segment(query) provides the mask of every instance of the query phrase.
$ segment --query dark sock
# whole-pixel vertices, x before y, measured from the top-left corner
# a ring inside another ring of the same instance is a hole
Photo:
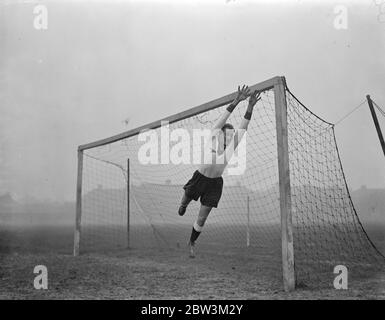
[[[201,232],[196,231],[194,227],[193,226],[191,235],[190,239],[190,243],[194,244],[197,239],[199,236]]]

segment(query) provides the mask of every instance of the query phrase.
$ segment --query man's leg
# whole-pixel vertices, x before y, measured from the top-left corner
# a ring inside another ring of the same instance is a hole
[[[190,247],[190,257],[194,257],[194,248],[195,242],[199,236],[201,232],[207,218],[212,208],[212,207],[201,205],[199,213],[198,218],[194,224],[192,230],[189,243]]]
[[[187,193],[184,193],[183,198],[182,198],[180,206],[178,210],[179,215],[182,216],[185,214],[186,210],[186,209],[188,205],[192,200],[192,198],[190,198],[185,194]]]

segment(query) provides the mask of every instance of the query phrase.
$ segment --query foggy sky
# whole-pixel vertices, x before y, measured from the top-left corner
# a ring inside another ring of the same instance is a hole
[[[33,28],[33,1],[25,3],[0,0],[0,194],[9,191],[18,198],[35,197],[40,199],[73,200],[75,196],[77,145],[101,139],[187,109],[232,92],[242,83],[251,85],[278,75],[285,76],[290,90],[313,112],[327,121],[334,123],[362,102],[368,93],[385,109],[385,24],[378,21],[379,7],[371,0],[344,2],[348,9],[348,30],[334,29],[334,7],[342,2],[292,1],[126,1],[38,1],[48,7],[48,30],[40,31]],[[363,185],[373,188],[385,188],[385,170],[384,159],[367,105],[363,105],[358,111],[336,126],[337,141],[349,187],[355,189]],[[130,119],[128,128],[122,121]],[[385,121],[380,120],[385,131]]]

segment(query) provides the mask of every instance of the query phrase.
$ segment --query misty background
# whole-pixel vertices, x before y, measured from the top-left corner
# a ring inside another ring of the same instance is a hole
[[[379,19],[380,7],[372,0],[348,1],[263,1],[227,0],[219,1],[11,1],[0,0],[0,208],[2,212],[11,211],[64,214],[70,212],[73,218],[76,182],[77,146],[116,134],[190,108],[233,92],[240,83],[251,85],[278,75],[285,76],[289,88],[310,110],[328,122],[336,123],[365,100],[368,93],[380,107],[385,108],[385,22]],[[367,104],[365,103],[335,127],[338,146],[348,185],[359,215],[373,220],[385,218],[385,173],[384,158]],[[48,13],[48,30],[36,30],[33,25],[35,4],[47,5]],[[346,5],[348,16],[347,29],[336,29],[334,25],[336,17],[335,6]],[[378,114],[383,131],[385,127],[384,119]]]

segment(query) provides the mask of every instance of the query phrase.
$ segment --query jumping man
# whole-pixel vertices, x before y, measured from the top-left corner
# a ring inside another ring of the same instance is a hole
[[[249,124],[254,106],[260,99],[260,92],[254,91],[250,96],[247,110],[239,128],[236,132],[231,124],[226,122],[229,117],[237,105],[248,97],[250,91],[248,87],[244,85],[241,89],[238,85],[238,92],[237,96],[234,100],[226,109],[213,128],[211,136],[211,160],[209,164],[203,163],[194,173],[192,177],[183,188],[185,190],[178,212],[180,216],[183,216],[189,203],[193,200],[197,201],[200,197],[201,206],[199,212],[198,217],[193,226],[189,243],[190,251],[190,257],[194,257],[194,245],[201,232],[205,222],[212,208],[217,208],[220,199],[222,194],[223,184],[223,180],[222,175],[231,157],[232,153],[237,147],[241,139]],[[216,140],[218,141],[216,150],[214,147]]]

